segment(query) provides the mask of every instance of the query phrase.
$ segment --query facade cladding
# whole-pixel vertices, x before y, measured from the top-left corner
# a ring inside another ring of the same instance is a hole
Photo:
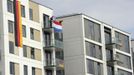
[[[0,47],[0,75],[64,75],[64,70],[63,51],[63,45],[62,32],[55,32],[50,19],[53,15],[53,10],[49,8],[39,4],[31,0],[21,0],[21,2],[18,1],[20,0],[0,0]],[[13,2],[16,1],[15,3]],[[22,20],[22,25],[21,23]]]
[[[105,23],[88,16],[84,14],[80,13],[81,14],[74,14],[62,16],[57,18],[58,20],[62,20],[63,28],[63,33],[64,49],[65,75],[133,75],[133,67],[132,58],[131,45],[130,38],[131,40],[130,34],[125,32],[121,30],[111,26]]]

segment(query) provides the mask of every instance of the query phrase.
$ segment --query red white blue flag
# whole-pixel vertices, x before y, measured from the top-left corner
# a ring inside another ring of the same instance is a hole
[[[62,25],[60,21],[53,21],[53,25],[55,33],[56,32],[61,32],[62,30]]]

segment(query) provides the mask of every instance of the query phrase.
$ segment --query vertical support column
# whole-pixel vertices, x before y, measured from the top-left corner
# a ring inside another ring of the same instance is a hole
[[[112,35],[111,34],[112,37],[112,41],[115,41],[115,31],[113,27],[111,31]],[[114,62],[114,75],[118,75],[118,70],[116,66],[116,62]],[[116,58],[116,54],[115,45],[113,45],[113,57],[114,61]]]
[[[56,54],[55,49],[54,47],[53,50],[52,49],[53,53],[52,51],[53,59],[52,57],[53,65],[55,65],[53,72],[53,75],[56,75],[56,57],[55,52]],[[54,46],[55,46],[55,38],[54,31],[53,29],[52,36],[52,41]]]
[[[131,41],[131,36],[129,36],[129,45],[131,57],[130,56],[131,60],[131,65],[132,75],[133,75],[133,67],[134,69],[133,64],[134,66],[133,61],[133,54]]]
[[[101,24],[101,28],[100,26],[101,30],[101,35],[102,47],[102,54],[103,66],[103,74],[106,75],[107,75],[107,61],[106,63],[107,59],[106,61],[106,55],[105,42],[105,37],[104,28],[104,24]]]

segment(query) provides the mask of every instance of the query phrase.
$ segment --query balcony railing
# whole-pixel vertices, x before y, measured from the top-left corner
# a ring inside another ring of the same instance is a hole
[[[64,68],[64,60],[56,58],[56,66],[62,68]]]
[[[46,59],[45,62],[45,67],[55,67],[54,62],[55,61],[51,60]]]
[[[55,63],[57,64],[54,64],[54,61],[52,60],[46,60],[45,63],[45,67],[49,68],[48,67],[50,68],[55,67],[60,68],[64,68],[64,60],[56,58],[56,62]]]
[[[47,48],[53,47],[63,49],[63,42],[58,40],[45,40],[47,41],[43,41],[43,45],[46,49]]]
[[[63,41],[55,40],[55,46],[56,48],[60,48],[63,49]]]
[[[121,48],[122,45],[121,40],[116,38],[113,38],[112,42],[106,44],[106,48],[109,49],[114,49],[112,48],[116,46],[113,45],[120,46]]]
[[[50,34],[53,30],[53,27],[51,26],[43,26],[42,30],[46,32],[50,32]]]

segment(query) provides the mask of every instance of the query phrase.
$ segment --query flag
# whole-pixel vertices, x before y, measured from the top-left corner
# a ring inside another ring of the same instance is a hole
[[[22,45],[22,26],[21,13],[21,7],[20,0],[14,0],[14,15],[15,27],[14,25],[15,29],[14,27],[15,31],[15,45],[18,47],[22,47],[23,43]]]
[[[62,25],[60,21],[52,21],[53,23],[53,27],[55,32],[61,32],[62,30]]]

